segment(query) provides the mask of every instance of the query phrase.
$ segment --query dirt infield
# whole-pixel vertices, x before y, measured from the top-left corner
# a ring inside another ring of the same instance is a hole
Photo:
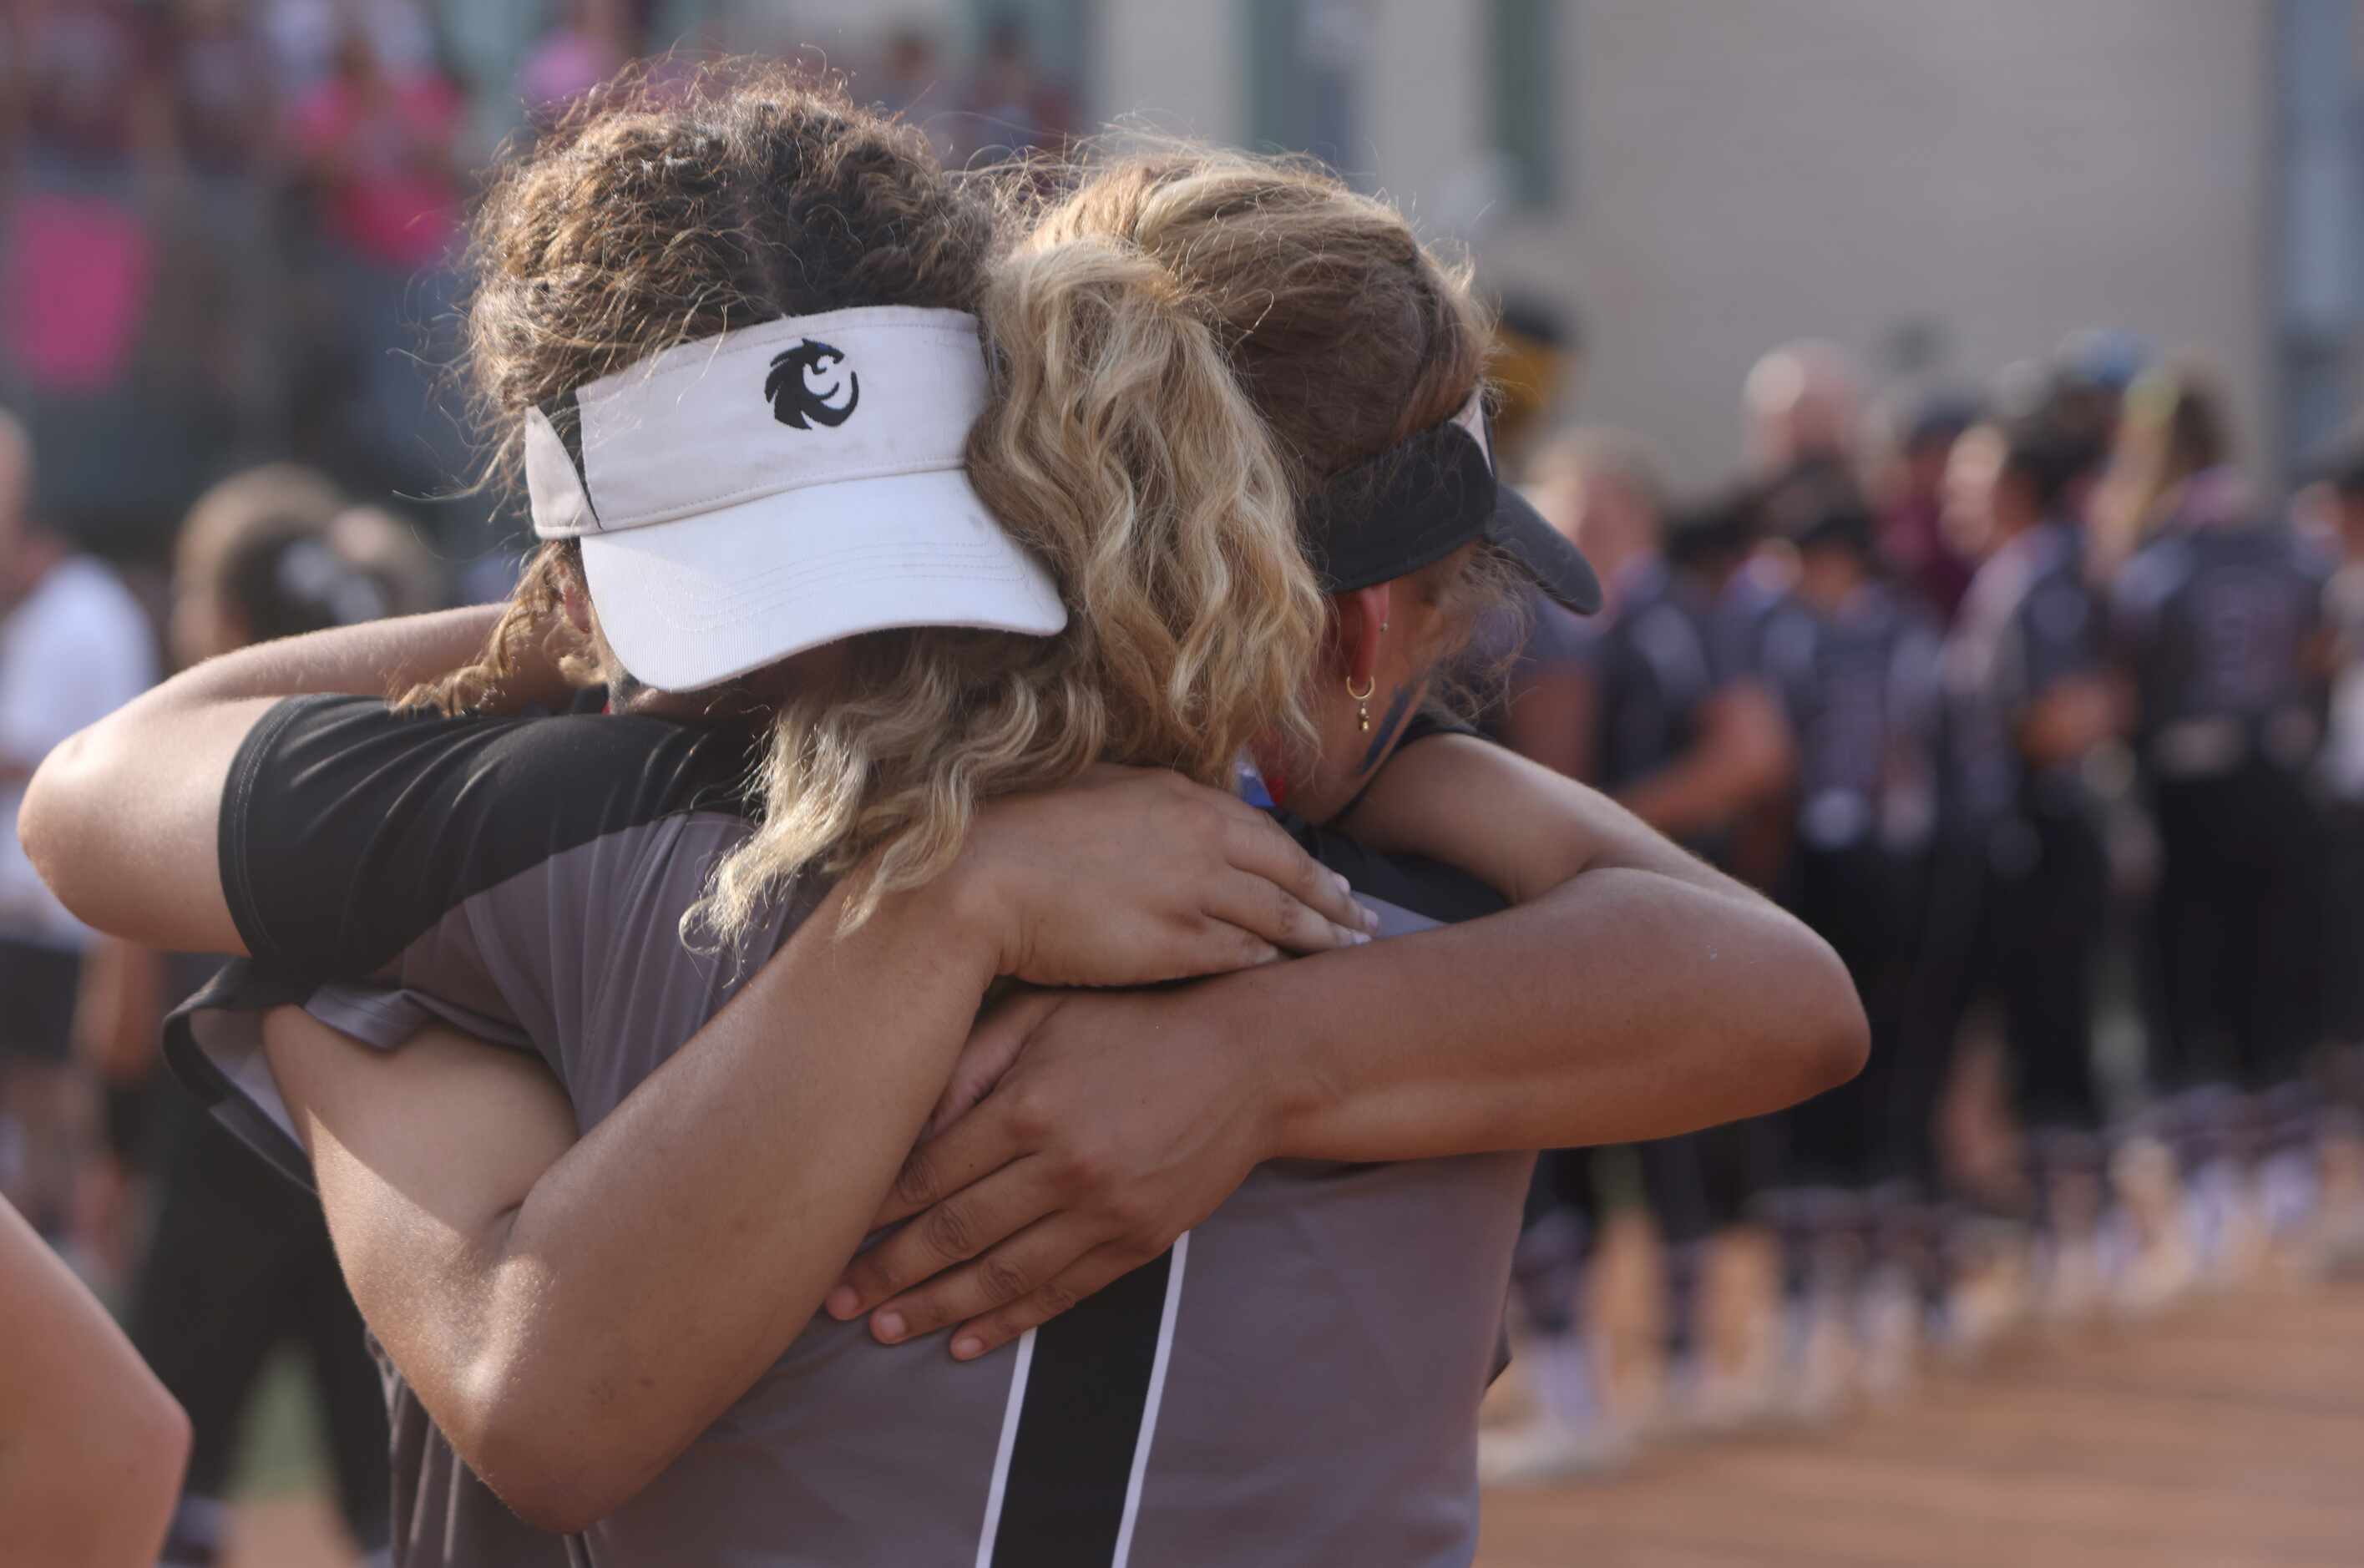
[[[1935,1376],[1906,1404],[1823,1434],[1747,1440],[1651,1453],[1613,1481],[1489,1495],[1478,1568],[2346,1568],[2364,1553],[2364,1490],[2356,1480],[2364,1431],[2364,1285],[2349,1284],[2297,1296],[2219,1301],[2191,1307],[2160,1322],[2063,1341],[2031,1340],[2006,1349],[1971,1373]]]

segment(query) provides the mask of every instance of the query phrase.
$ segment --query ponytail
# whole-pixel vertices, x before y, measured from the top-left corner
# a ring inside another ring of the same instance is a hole
[[[397,695],[393,706],[405,710],[430,710],[449,717],[469,712],[502,712],[522,670],[541,662],[546,649],[556,652],[562,669],[576,685],[594,685],[603,677],[596,653],[574,630],[563,612],[563,595],[571,574],[579,583],[580,550],[576,541],[563,540],[542,543],[529,559],[483,650],[472,662]]]
[[[1235,758],[1262,733],[1310,740],[1300,687],[1316,657],[1327,611],[1298,539],[1290,466],[1234,374],[1226,351],[1187,286],[1157,261],[1121,240],[1093,237],[1051,240],[1004,260],[980,305],[998,382],[989,410],[970,434],[968,474],[993,514],[1047,562],[1068,599],[1073,653],[1105,703],[1109,760],[1172,768],[1209,784],[1226,784]]]

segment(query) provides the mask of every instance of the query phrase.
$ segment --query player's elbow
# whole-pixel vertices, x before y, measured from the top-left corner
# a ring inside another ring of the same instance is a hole
[[[89,732],[85,730],[68,739],[51,751],[36,768],[21,796],[16,823],[20,843],[38,873],[69,907],[80,912],[80,856],[74,851],[84,836],[81,806],[87,792],[78,786],[89,747]]]
[[[117,1392],[87,1414],[94,1428],[76,1441],[56,1443],[62,1456],[72,1455],[70,1472],[55,1475],[42,1490],[45,1505],[79,1515],[80,1523],[68,1522],[69,1533],[93,1545],[92,1562],[153,1562],[178,1499],[192,1446],[192,1428],[184,1409],[161,1385],[144,1374],[140,1386]]]
[[[193,1447],[193,1425],[182,1406],[160,1385],[144,1399],[124,1441],[128,1467],[136,1479],[131,1490],[155,1520],[165,1521],[176,1505]]]
[[[1790,1103],[1805,1100],[1852,1080],[1867,1066],[1871,1047],[1869,1025],[1852,977],[1827,942],[1801,928],[1801,949],[1782,1048],[1791,1087]]]
[[[580,1474],[568,1473],[563,1466],[518,1468],[505,1465],[497,1472],[502,1477],[496,1483],[487,1473],[486,1483],[519,1519],[537,1529],[557,1535],[572,1535],[585,1531],[622,1503],[622,1496],[609,1500],[605,1490],[586,1484]]]
[[[622,1507],[663,1467],[645,1452],[646,1425],[622,1418],[626,1407],[618,1399],[587,1410],[563,1389],[538,1396],[530,1380],[496,1374],[474,1380],[479,1391],[465,1397],[449,1433],[461,1455],[519,1518],[539,1529],[559,1534],[579,1533]],[[600,1410],[615,1410],[618,1419],[601,1419]]]
[[[104,719],[55,746],[36,767],[20,797],[17,826],[20,843],[36,872],[66,907],[85,923],[106,931],[114,929],[113,916],[123,907],[125,887],[137,880],[124,858],[127,840],[120,820],[110,820],[110,786],[120,765],[119,748],[110,740]]]

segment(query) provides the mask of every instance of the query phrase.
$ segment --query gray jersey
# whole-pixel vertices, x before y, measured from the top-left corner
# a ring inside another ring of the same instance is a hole
[[[1473,1443],[1478,1403],[1501,1362],[1501,1312],[1530,1159],[1503,1155],[1382,1165],[1270,1163],[1167,1255],[1018,1343],[969,1364],[953,1362],[940,1338],[883,1349],[860,1326],[816,1320],[766,1374],[646,1491],[564,1548],[577,1562],[806,1565],[1004,1564],[1464,1564],[1474,1556],[1478,1519]],[[257,1145],[300,1173],[303,1162],[255,1052],[254,1008],[291,998],[360,1039],[390,1050],[438,1017],[542,1058],[564,1083],[585,1129],[603,1118],[728,999],[753,967],[689,951],[675,933],[715,858],[747,831],[734,802],[747,757],[736,739],[634,718],[453,721],[390,716],[374,703],[300,698],[260,725],[234,768],[221,827],[225,886],[251,954],[177,1017],[169,1049],[176,1067]],[[393,1373],[398,1562],[508,1565],[563,1557],[558,1541],[527,1532],[464,1468]],[[1500,906],[1498,897],[1444,867],[1382,860],[1309,829],[1303,839],[1399,933]],[[776,916],[766,942],[783,940],[810,896]]]
[[[2209,484],[2207,474],[2191,484],[2192,497],[2124,568],[2114,587],[2112,630],[2114,651],[2136,688],[2136,749],[2152,776],[2168,781],[2222,776],[2255,761],[2289,773],[2310,766],[2322,735],[2322,687],[2309,651],[2325,625],[2325,594],[2331,565],[2280,520],[2254,520],[2228,479]]]
[[[2028,529],[2002,545],[1978,569],[1946,644],[1944,656],[1946,782],[1949,819],[1965,840],[1982,840],[2024,813],[2055,816],[2081,814],[2090,805],[2080,766],[2073,762],[2032,771],[2022,753],[2016,734],[2034,706],[2070,680],[2091,677],[2101,666],[2102,628],[2086,579],[2081,542],[2070,524],[2054,521]]]

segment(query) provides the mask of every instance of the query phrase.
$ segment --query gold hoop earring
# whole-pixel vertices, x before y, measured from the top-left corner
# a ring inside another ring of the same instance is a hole
[[[1366,690],[1360,693],[1355,693],[1351,676],[1345,681],[1348,696],[1358,703],[1358,722],[1361,732],[1367,732],[1370,728],[1367,702],[1376,691],[1376,676],[1366,677]]]

